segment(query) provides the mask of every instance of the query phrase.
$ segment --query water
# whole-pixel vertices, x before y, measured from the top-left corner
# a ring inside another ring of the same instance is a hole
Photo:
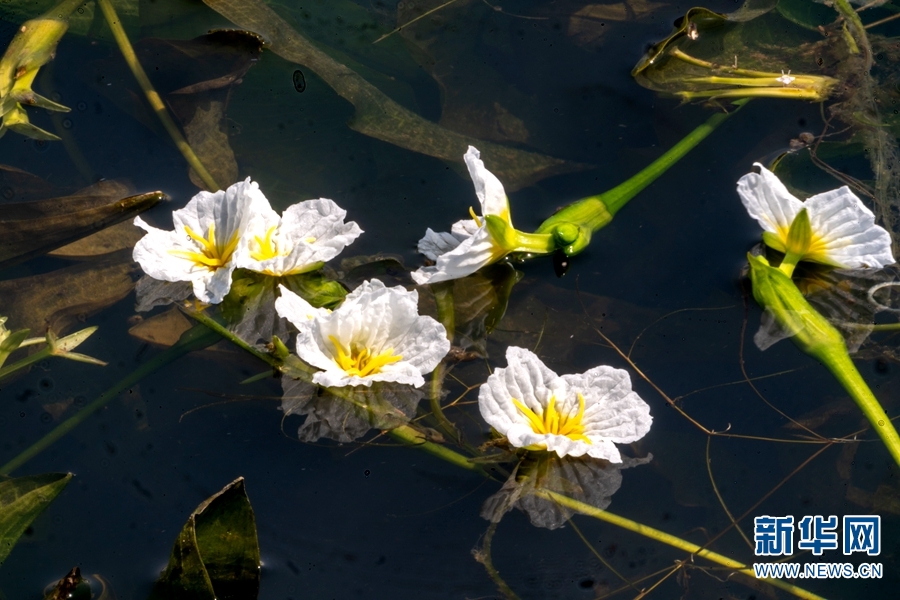
[[[274,378],[239,387],[238,382],[266,369],[250,356],[226,349],[193,353],[142,381],[14,474],[72,471],[77,477],[26,534],[0,570],[0,587],[9,598],[33,597],[75,565],[108,579],[119,598],[145,598],[190,510],[234,479],[243,475],[256,516],[263,559],[261,598],[499,598],[497,588],[471,554],[488,528],[478,511],[499,486],[414,449],[397,447],[384,436],[353,444],[297,442],[298,419],[277,411],[282,387]],[[487,344],[491,367],[503,366],[505,345],[532,346],[557,373],[581,372],[598,364],[628,367],[591,327],[596,326],[626,351],[648,376],[695,419],[715,431],[803,441],[742,379],[742,357],[750,378],[787,372],[755,382],[764,398],[794,418],[832,415],[810,426],[824,435],[844,436],[867,423],[829,374],[786,341],[761,354],[751,342],[760,312],[740,284],[740,271],[760,232],[742,209],[733,184],[754,162],[774,155],[802,130],[820,128],[819,106],[762,99],[746,107],[617,215],[559,280],[547,258],[523,264],[505,318]],[[602,42],[584,48],[568,33],[568,17],[583,4],[524,2],[493,11],[486,3],[468,2],[433,27],[420,23],[420,45],[394,37],[379,53],[346,34],[334,10],[315,3],[291,14],[310,37],[331,44],[398,103],[451,128],[586,165],[588,169],[541,180],[510,193],[515,224],[531,231],[559,205],[610,188],[647,164],[706,118],[708,111],[661,97],[634,84],[628,73],[648,44],[663,38],[689,5],[671,4],[636,22],[605,21]],[[333,197],[366,232],[342,256],[394,253],[411,269],[421,264],[414,245],[426,228],[445,229],[477,201],[461,167],[362,135],[346,127],[354,109],[310,70],[266,51],[229,98],[228,129],[242,177],[252,176],[279,210],[304,198]],[[836,444],[791,476],[819,445],[714,437],[707,449],[718,491],[752,539],[752,518],[759,515],[882,514],[884,579],[795,582],[829,598],[879,597],[896,586],[896,487],[889,457],[880,443]],[[134,88],[109,40],[68,35],[36,87],[72,108],[67,125],[97,178],[129,178],[139,191],[162,189],[173,199],[147,215],[162,228],[196,190],[173,144],[113,103],[104,87]],[[708,436],[677,414],[651,386],[632,372],[636,391],[650,404],[655,423],[649,435],[624,453],[655,458],[628,471],[608,510],[701,544],[730,524],[710,483],[706,461]],[[134,294],[78,323],[101,328],[80,350],[110,362],[103,368],[58,360],[46,361],[2,388],[0,448],[6,461],[59,423],[47,405],[69,404],[63,419],[159,352],[127,334]],[[503,518],[493,542],[493,561],[503,577],[522,598],[594,598],[623,585],[568,526],[555,532],[536,528],[517,510]],[[583,516],[573,521],[603,559],[640,589],[648,588],[685,553]],[[72,190],[88,184],[60,143],[41,144],[10,133],[0,142],[0,161]],[[772,589],[713,570],[698,558],[686,572],[666,579],[652,593],[658,597],[771,597]],[[144,35],[189,39],[228,22],[195,3],[170,3],[170,14],[148,3]],[[863,359],[857,365],[891,415],[896,392],[896,364]],[[486,432],[471,390],[448,415],[478,444]],[[348,22],[360,14],[389,30],[396,3],[359,3],[342,8]],[[732,529],[712,549],[749,564],[752,551]],[[69,263],[43,257],[2,273],[4,279],[51,271]],[[484,360],[456,366],[458,381],[477,386],[489,375]],[[444,70],[443,88],[416,65],[427,61],[426,49]],[[28,110],[33,123],[52,128],[45,112]],[[301,68],[307,88],[299,94],[292,74]],[[494,129],[504,110],[518,119]],[[462,384],[450,382],[450,399],[463,393]],[[709,9],[731,11],[733,2],[716,2]],[[843,561],[838,551],[823,560]]]

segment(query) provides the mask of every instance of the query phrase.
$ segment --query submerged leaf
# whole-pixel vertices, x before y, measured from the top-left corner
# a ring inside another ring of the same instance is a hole
[[[475,144],[492,158],[492,169],[511,191],[552,175],[584,169],[585,165],[571,163],[564,160],[481,141],[449,130],[427,120],[400,105],[344,64],[338,62],[309,41],[267,5],[258,0],[203,0],[206,4],[241,27],[258,33],[265,38],[271,50],[288,61],[308,67],[345,99],[355,106],[356,113],[349,127],[363,134],[417,152],[449,161],[460,162],[468,145]]]
[[[254,514],[245,490],[243,478],[239,478],[200,504],[190,517],[176,540],[168,565],[155,584],[150,600],[249,600],[257,597],[259,589],[259,577],[260,559]]]
[[[0,268],[4,268],[48,252],[132,217],[155,205],[166,196],[161,191],[125,197],[128,193],[128,187],[118,182],[100,182],[75,195],[30,202],[3,205],[3,213],[0,217]]]
[[[73,474],[69,473],[50,473],[40,475],[20,477],[0,482],[0,565],[4,562],[21,535],[31,523],[67,485]]]
[[[7,313],[12,323],[30,329],[33,334],[41,334],[49,328],[60,334],[69,326],[88,315],[112,304],[127,296],[134,287],[132,277],[135,267],[130,258],[130,251],[112,254],[95,262],[79,264],[49,273],[0,282],[0,304]]]

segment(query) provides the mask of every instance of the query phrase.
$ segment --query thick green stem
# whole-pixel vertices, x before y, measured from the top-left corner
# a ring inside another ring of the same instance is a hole
[[[210,345],[218,340],[218,335],[200,324],[182,334],[178,342],[132,372],[74,415],[63,422],[31,446],[0,468],[0,474],[7,475],[44,450],[79,425],[89,416],[104,406],[121,392],[167,364],[187,353]]]
[[[867,384],[846,351],[841,349],[835,349],[819,355],[819,357],[858,405],[884,443],[897,465],[900,465],[900,438],[892,422]]]
[[[661,156],[641,171],[623,183],[602,194],[586,197],[564,208],[549,218],[535,232],[541,234],[552,233],[561,226],[573,224],[590,232],[595,232],[610,222],[615,214],[630,200],[652,183],[710,134],[732,114],[737,111],[716,113]],[[739,100],[733,103],[739,107],[749,100]],[[578,250],[583,249],[584,244],[575,245]]]

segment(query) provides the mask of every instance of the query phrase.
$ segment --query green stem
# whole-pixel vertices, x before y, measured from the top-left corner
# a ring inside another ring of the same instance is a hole
[[[727,112],[722,112],[714,114],[703,124],[698,127],[661,156],[637,174],[618,186],[598,196],[613,216],[617,213],[627,202],[652,183],[711,133],[732,114],[737,111]],[[741,102],[738,106],[742,106],[747,102]]]
[[[18,370],[25,368],[48,357],[52,356],[52,351],[49,346],[48,346],[31,355],[16,362],[0,369],[0,380],[1,380]]]
[[[888,449],[896,464],[900,465],[900,438],[891,420],[887,415],[845,350],[836,348],[817,355],[856,402]]]
[[[537,496],[552,501],[583,514],[611,524],[706,559],[741,573],[756,580],[753,569],[744,564],[690,542],[637,522],[611,513],[561,494],[545,489],[538,489],[533,493]],[[812,600],[824,600],[822,597],[798,587],[780,580],[768,578],[763,581],[789,592],[797,597]]]
[[[150,81],[139,61],[110,0],[96,0],[100,7],[125,60],[155,113],[179,150],[190,165],[210,191],[214,191],[222,189],[207,170],[184,137],[178,127],[172,119],[164,103]]]
[[[661,156],[641,171],[623,183],[602,194],[586,197],[564,208],[545,221],[538,229],[536,234],[550,233],[559,225],[565,223],[574,223],[582,226],[591,231],[596,231],[609,223],[614,215],[630,200],[652,183],[711,133],[732,114],[737,111],[716,113]],[[738,100],[734,104],[741,108],[748,100]]]
[[[183,334],[176,344],[165,350],[118,382],[85,407],[52,430],[35,443],[0,468],[0,474],[7,475],[47,448],[76,427],[92,414],[104,406],[121,392],[172,361],[189,352],[206,347],[217,341],[218,336],[202,325],[197,325]]]

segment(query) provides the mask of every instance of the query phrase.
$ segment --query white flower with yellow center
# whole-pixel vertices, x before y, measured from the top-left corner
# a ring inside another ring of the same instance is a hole
[[[213,193],[203,191],[194,196],[184,208],[173,212],[174,231],[166,231],[150,226],[140,217],[135,218],[134,224],[148,232],[134,247],[133,258],[151,278],[171,282],[192,281],[194,294],[201,301],[213,304],[220,303],[231,288],[231,276],[235,266],[233,257],[253,213],[268,207],[268,202],[256,183],[248,179],[234,184],[226,190]]]
[[[297,354],[303,361],[322,370],[314,374],[313,382],[325,387],[368,386],[377,381],[402,383],[418,387],[424,384],[424,375],[433,371],[451,348],[443,326],[432,317],[418,315],[418,293],[399,287],[387,287],[377,279],[363,283],[346,297],[340,307],[330,313],[324,314],[284,288],[276,306],[279,315],[291,321],[297,328]]]
[[[784,262],[790,271],[800,259],[843,268],[879,268],[895,262],[891,249],[891,238],[887,231],[874,223],[874,215],[847,186],[812,196],[803,202],[792,195],[774,173],[755,162],[760,172],[747,174],[739,180],[737,188],[747,212],[764,228],[763,239],[766,245],[785,254]]]
[[[479,407],[483,418],[515,447],[556,452],[560,457],[586,455],[616,463],[622,463],[622,457],[614,444],[635,442],[649,431],[652,421],[647,404],[632,390],[630,378],[626,371],[606,366],[598,366],[584,373],[559,376],[544,365],[536,355],[521,347],[508,347],[506,354],[508,367],[496,369],[480,388]]]
[[[551,236],[547,235],[528,234],[515,230],[511,221],[509,202],[502,184],[496,176],[486,169],[477,149],[470,145],[464,158],[481,206],[481,217],[476,215],[474,209],[469,209],[472,219],[461,220],[454,224],[450,233],[439,233],[427,228],[425,237],[419,241],[418,251],[437,263],[433,266],[423,267],[412,273],[413,278],[419,285],[465,277],[488,265],[498,261],[511,252],[528,252],[547,253],[553,250]]]
[[[355,222],[344,223],[346,212],[330,199],[321,198],[301,202],[288,207],[280,217],[270,208],[255,213],[239,246],[235,260],[238,267],[278,277],[294,275],[315,270],[336,256],[363,232]]]

